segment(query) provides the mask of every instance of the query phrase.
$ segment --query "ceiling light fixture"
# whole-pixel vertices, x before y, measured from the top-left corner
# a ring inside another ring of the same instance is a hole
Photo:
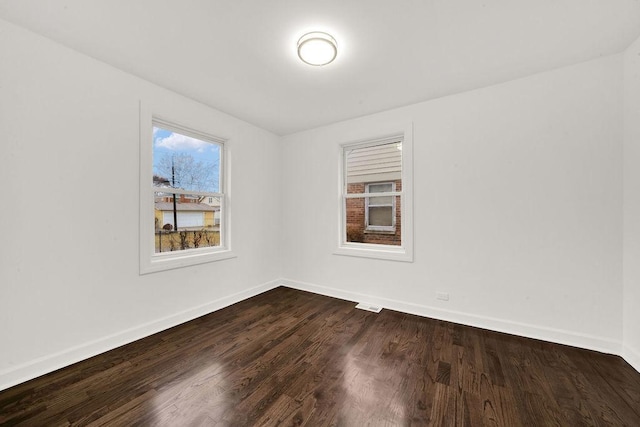
[[[329,34],[321,32],[311,32],[303,35],[298,41],[298,55],[302,61],[310,65],[317,66],[322,66],[330,63],[337,57],[337,44],[335,39]]]

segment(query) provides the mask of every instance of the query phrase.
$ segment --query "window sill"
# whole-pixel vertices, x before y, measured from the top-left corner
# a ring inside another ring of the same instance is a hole
[[[413,262],[413,257],[412,253],[402,246],[382,245],[367,244],[361,243],[345,243],[334,251],[334,255],[339,255],[387,260],[406,262]]]
[[[229,249],[221,249],[214,251],[199,251],[195,250],[182,253],[178,251],[152,255],[150,259],[140,263],[140,275],[201,264],[219,261],[236,257],[237,255]]]
[[[393,229],[385,230],[373,229],[365,229],[363,234],[391,235],[395,235],[397,230]]]

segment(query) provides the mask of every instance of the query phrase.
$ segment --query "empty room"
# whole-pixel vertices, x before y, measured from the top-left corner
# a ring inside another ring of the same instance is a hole
[[[0,247],[0,426],[264,426],[287,425],[326,426],[640,426],[640,0],[474,1],[470,0],[220,1],[0,0],[0,123],[3,238]]]

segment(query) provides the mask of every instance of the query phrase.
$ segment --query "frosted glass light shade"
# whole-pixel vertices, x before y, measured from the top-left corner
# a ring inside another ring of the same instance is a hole
[[[298,55],[302,61],[310,65],[319,66],[325,65],[330,63],[337,57],[337,44],[335,39],[328,34],[321,32],[312,32],[304,35],[298,40]]]

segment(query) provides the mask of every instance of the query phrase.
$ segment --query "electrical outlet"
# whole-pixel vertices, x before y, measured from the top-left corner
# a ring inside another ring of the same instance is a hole
[[[447,301],[449,300],[449,294],[445,292],[437,292],[436,295],[436,297],[438,300]]]

